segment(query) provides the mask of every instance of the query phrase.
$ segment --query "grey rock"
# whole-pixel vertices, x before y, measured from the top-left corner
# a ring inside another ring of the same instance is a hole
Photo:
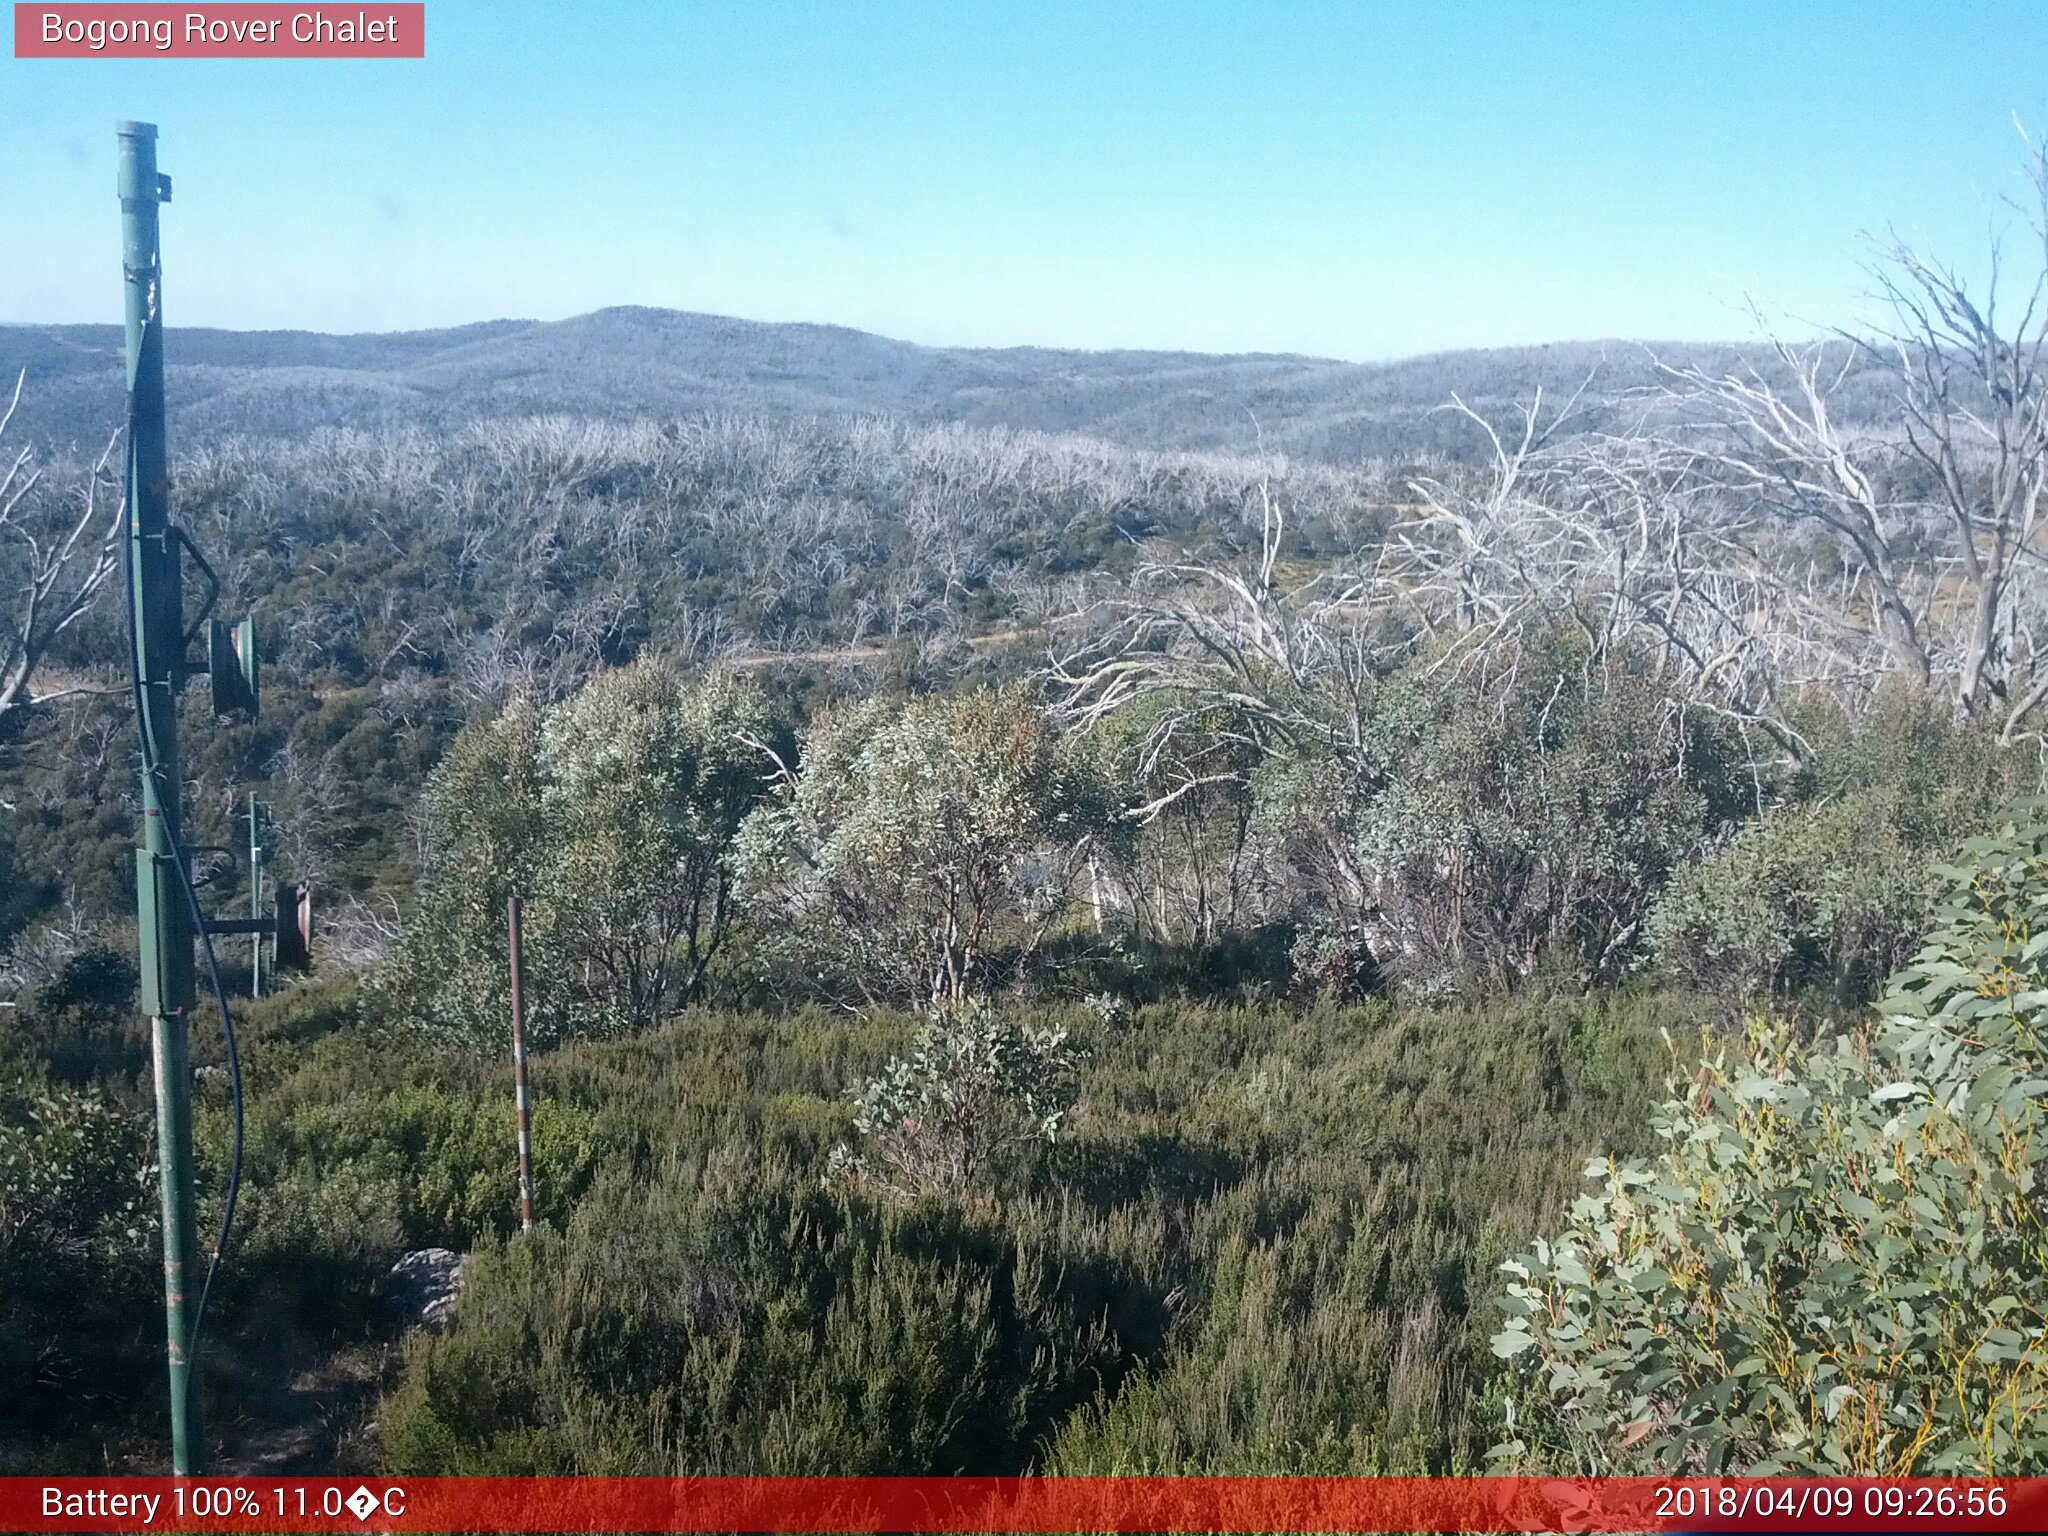
[[[441,1332],[452,1325],[467,1256],[439,1247],[407,1252],[393,1265],[387,1278],[387,1292],[408,1323]]]

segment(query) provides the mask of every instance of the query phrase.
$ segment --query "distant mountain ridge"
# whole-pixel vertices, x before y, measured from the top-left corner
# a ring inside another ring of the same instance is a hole
[[[324,426],[445,431],[479,419],[553,413],[610,418],[726,412],[773,415],[874,414],[1089,435],[1140,448],[1195,450],[1265,447],[1320,461],[1472,450],[1473,430],[1442,407],[1455,391],[1478,409],[1502,410],[1535,388],[1571,391],[1596,368],[1603,399],[1655,382],[1655,358],[1724,367],[1740,364],[1751,348],[1696,344],[1654,349],[1622,341],[1442,353],[1384,364],[1355,364],[1298,355],[927,347],[838,326],[763,322],[626,306],[553,322],[493,321],[440,330],[352,335],[172,328],[165,339],[174,447],[190,447],[224,435],[300,435]],[[120,422],[122,331],[113,325],[0,325],[0,377],[29,372],[17,427],[44,443],[97,444]]]

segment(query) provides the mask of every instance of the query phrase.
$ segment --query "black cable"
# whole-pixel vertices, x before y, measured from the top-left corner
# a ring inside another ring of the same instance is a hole
[[[244,1093],[237,1041],[224,987],[186,853],[173,817],[158,815],[176,867],[193,929],[200,941],[210,984],[221,1018],[231,1082],[233,1126],[231,1157],[222,1221],[193,1314],[186,1346],[188,1372],[196,1363],[205,1310],[233,1230],[241,1176],[245,1133]],[[123,541],[130,679],[144,771],[155,785],[160,808],[176,795],[176,785],[167,787],[165,773],[146,707],[144,667],[136,610],[135,555],[132,525],[137,513],[133,500],[139,477],[135,460],[136,396],[131,387],[128,402],[128,472],[130,533]]]

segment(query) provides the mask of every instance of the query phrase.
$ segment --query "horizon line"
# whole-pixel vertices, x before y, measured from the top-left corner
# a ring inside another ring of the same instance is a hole
[[[239,336],[313,336],[337,339],[418,337],[500,326],[535,328],[568,325],[605,315],[631,312],[725,322],[767,329],[798,329],[836,331],[930,352],[971,353],[1063,353],[1088,356],[1127,355],[1282,361],[1364,368],[1388,367],[1423,359],[1482,353],[1538,351],[1559,348],[1616,346],[1653,352],[1659,348],[1768,346],[1767,337],[1740,340],[1728,337],[1646,339],[1623,336],[1574,337],[1452,346],[1364,359],[1295,351],[1218,351],[1189,347],[1115,345],[1080,346],[1033,342],[990,344],[918,341],[828,320],[773,320],[656,305],[620,303],[552,319],[506,316],[389,330],[321,330],[313,327],[243,326],[167,323],[165,332],[207,332]],[[121,328],[122,320],[21,320],[0,318],[0,330]]]

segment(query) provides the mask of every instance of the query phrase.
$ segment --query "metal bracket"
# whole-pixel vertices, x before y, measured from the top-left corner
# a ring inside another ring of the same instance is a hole
[[[275,934],[278,930],[278,920],[274,916],[238,918],[231,917],[206,919],[205,930],[209,935],[255,934],[267,936]]]
[[[187,651],[200,633],[217,605],[221,587],[218,577],[196,544],[181,526],[173,525],[166,529],[167,536],[192,557],[208,585],[207,595],[183,636],[182,649]]]
[[[211,935],[231,935],[250,934],[274,938],[276,942],[276,962],[280,969],[304,971],[311,967],[312,917],[310,892],[301,885],[288,883],[278,886],[275,893],[273,915],[265,916],[207,918],[204,930]]]
[[[135,850],[139,925],[142,936],[140,976],[141,1011],[153,1017],[178,1013],[191,1006],[196,992],[183,887],[173,858],[140,848]]]

